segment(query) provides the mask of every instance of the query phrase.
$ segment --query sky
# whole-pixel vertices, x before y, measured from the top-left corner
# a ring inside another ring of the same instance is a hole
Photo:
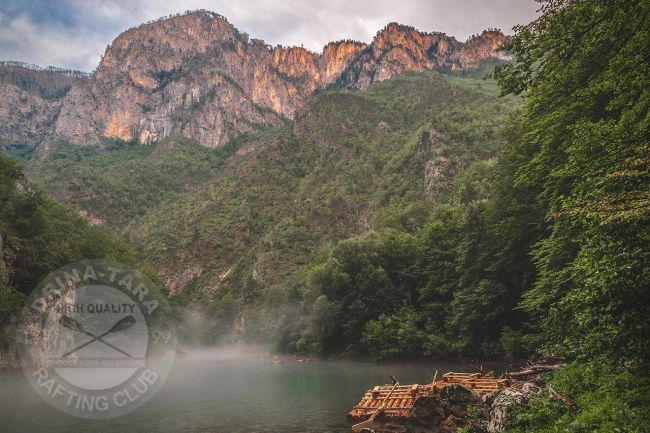
[[[0,60],[15,60],[46,66],[56,66],[89,71],[96,67],[107,45],[124,30],[150,20],[187,10],[206,9],[223,15],[241,31],[272,45],[300,45],[319,53],[327,42],[349,38],[369,43],[376,32],[392,21],[413,26],[422,31],[439,31],[454,36],[461,41],[489,27],[497,27],[509,35],[513,26],[530,22],[536,15],[539,4],[531,0],[273,0],[56,0],[0,0]]]

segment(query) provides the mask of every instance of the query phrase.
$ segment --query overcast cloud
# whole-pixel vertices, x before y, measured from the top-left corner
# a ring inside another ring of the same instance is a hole
[[[223,15],[240,30],[271,44],[301,45],[318,53],[328,41],[351,38],[369,42],[377,31],[392,21],[413,26],[424,31],[441,31],[462,40],[489,27],[501,28],[505,33],[510,33],[514,25],[527,23],[535,17],[539,4],[532,0],[319,0],[315,1],[275,0],[226,1],[222,0],[0,0],[0,60],[17,60],[44,66],[51,65],[90,71],[95,68],[107,45],[122,31],[146,21],[190,9],[206,9]]]

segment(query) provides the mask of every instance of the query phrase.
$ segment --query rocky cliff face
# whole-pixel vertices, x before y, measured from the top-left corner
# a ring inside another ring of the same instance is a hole
[[[90,79],[73,85],[63,99],[44,103],[36,98],[27,98],[16,89],[0,88],[3,94],[0,118],[9,124],[29,125],[28,130],[16,133],[7,130],[26,126],[12,126],[0,131],[3,140],[13,134],[44,142],[60,139],[74,143],[100,145],[106,137],[146,144],[173,134],[188,136],[207,147],[218,147],[237,134],[279,124],[302,107],[308,97],[317,90],[334,86],[355,89],[364,89],[374,82],[386,80],[405,71],[417,71],[440,68],[463,70],[476,68],[483,60],[504,56],[496,50],[505,37],[500,32],[485,32],[463,44],[444,34],[419,32],[413,28],[392,23],[378,33],[370,44],[348,41],[329,43],[320,55],[298,47],[272,47],[239,31],[221,16],[207,11],[198,11],[150,23],[121,33],[107,49],[97,70]],[[16,98],[33,107],[33,121],[24,119],[26,108],[9,101]]]
[[[437,69],[460,71],[477,69],[484,60],[496,58],[506,60],[510,57],[497,50],[506,37],[499,31],[485,31],[480,35],[473,37],[464,44],[442,33],[424,33],[407,26],[391,23],[376,35],[372,43],[362,51],[343,72],[338,80],[339,85],[349,88],[364,89],[374,82],[387,80],[406,71],[419,71]]]
[[[74,85],[82,83],[86,78],[83,74],[74,73],[73,71],[49,70],[30,68],[31,65],[16,63],[2,63],[0,67],[0,149],[20,144],[35,145],[49,139],[54,129],[64,98]]]

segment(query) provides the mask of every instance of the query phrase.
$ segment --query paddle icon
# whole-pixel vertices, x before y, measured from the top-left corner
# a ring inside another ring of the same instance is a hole
[[[65,357],[79,350],[96,341],[98,341],[127,356],[132,357],[130,354],[108,342],[104,341],[102,338],[108,334],[122,331],[128,329],[136,323],[136,319],[130,315],[123,318],[117,322],[107,331],[97,336],[85,330],[79,322],[68,316],[63,315],[58,322],[63,326],[71,330],[85,334],[93,338],[63,355]]]

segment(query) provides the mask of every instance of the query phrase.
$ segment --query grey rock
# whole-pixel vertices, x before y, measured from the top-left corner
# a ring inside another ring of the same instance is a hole
[[[447,400],[451,403],[458,403],[473,404],[481,402],[481,396],[477,392],[472,389],[461,384],[453,383],[443,388],[440,394],[441,399]]]
[[[521,390],[509,388],[502,391],[495,398],[490,410],[490,420],[487,427],[488,433],[495,433],[504,427],[510,418],[512,407],[516,405],[522,405],[527,404],[531,396],[540,392],[540,388],[530,383],[525,383]]]
[[[438,396],[421,396],[416,399],[412,408],[410,422],[416,425],[425,426],[437,424],[446,418],[446,415],[444,407],[444,403]]]

